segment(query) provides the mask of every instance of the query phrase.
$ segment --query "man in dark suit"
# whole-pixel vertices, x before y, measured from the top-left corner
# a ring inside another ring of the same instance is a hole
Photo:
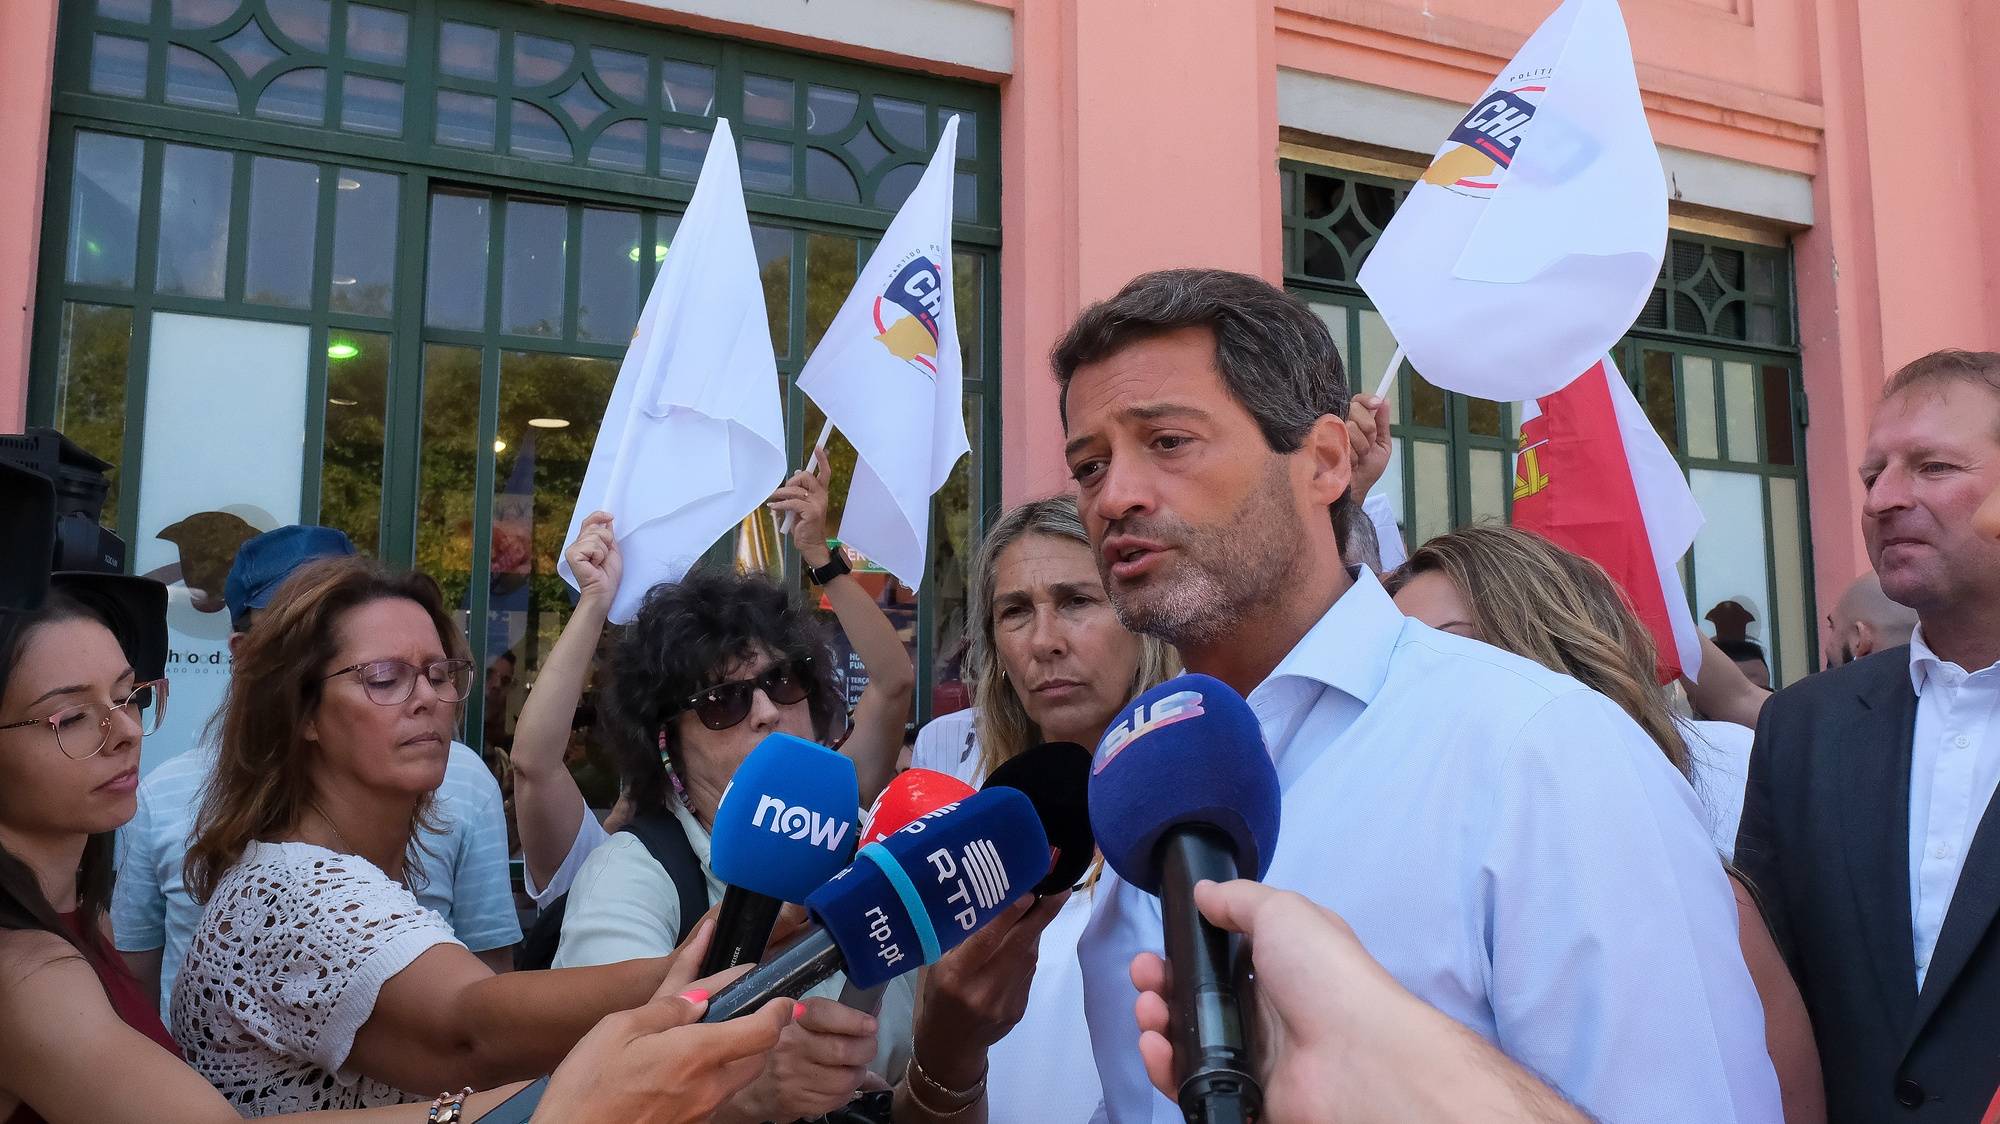
[[[2000,774],[2000,543],[1974,530],[1974,513],[2000,483],[2000,354],[1944,351],[1913,361],[1887,382],[1862,463],[1864,539],[1885,593],[1916,611],[1921,621],[1909,645],[1876,653],[1781,691],[1765,706],[1759,723],[1736,858],[1757,888],[1810,1011],[1821,1056],[1830,1122],[1978,1121],[2000,1081],[2000,808],[1992,799]]]

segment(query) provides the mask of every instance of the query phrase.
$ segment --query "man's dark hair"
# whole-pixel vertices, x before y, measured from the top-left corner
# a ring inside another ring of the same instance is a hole
[[[1769,666],[1764,650],[1756,641],[1738,638],[1716,638],[1714,642],[1718,650],[1735,662],[1759,662]]]
[[[681,769],[681,747],[674,718],[687,698],[716,683],[727,666],[767,648],[779,661],[812,658],[811,689],[807,699],[816,737],[823,741],[841,707],[821,626],[787,592],[767,577],[717,569],[696,569],[678,583],[662,583],[648,592],[636,619],[623,629],[609,657],[610,682],[605,698],[623,783],[638,809],[664,807],[669,789],[666,768],[661,759],[661,734],[668,760]]]
[[[1328,414],[1344,421],[1351,396],[1340,357],[1327,327],[1299,300],[1256,276],[1215,269],[1177,269],[1147,273],[1132,280],[1117,294],[1084,310],[1053,351],[1051,364],[1061,390],[1059,406],[1067,428],[1067,391],[1077,369],[1085,365],[1101,362],[1139,342],[1185,328],[1206,328],[1214,335],[1217,366],[1228,393],[1252,415],[1274,453],[1297,452],[1316,420]],[[1345,552],[1352,498],[1349,492],[1329,506],[1340,549]]]

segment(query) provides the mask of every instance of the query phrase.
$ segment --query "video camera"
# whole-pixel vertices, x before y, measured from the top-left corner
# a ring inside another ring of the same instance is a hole
[[[128,547],[118,535],[99,524],[109,488],[110,463],[96,457],[53,429],[37,426],[21,434],[0,434],[0,463],[37,473],[49,481],[55,493],[55,524],[53,549],[48,571],[124,573]],[[27,520],[38,520],[43,499],[38,488],[17,483],[18,478],[9,473],[1,500],[0,523],[11,535]]]

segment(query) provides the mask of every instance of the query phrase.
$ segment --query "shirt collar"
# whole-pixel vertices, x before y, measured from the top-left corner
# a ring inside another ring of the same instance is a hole
[[[1913,632],[1910,643],[1910,673],[1913,692],[1920,696],[1931,677],[1941,671],[1945,664],[1929,647],[1924,637],[1922,626],[1918,624]]]
[[[1391,658],[1407,621],[1367,566],[1349,568],[1352,584],[1294,646],[1259,687],[1291,677],[1310,680],[1344,692],[1365,705],[1373,701],[1387,677]]]

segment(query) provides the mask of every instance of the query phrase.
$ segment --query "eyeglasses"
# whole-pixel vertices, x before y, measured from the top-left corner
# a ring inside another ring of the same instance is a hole
[[[472,662],[465,659],[446,659],[431,661],[419,667],[399,658],[366,662],[349,666],[323,677],[329,679],[352,673],[356,675],[371,702],[385,706],[402,705],[412,696],[419,673],[428,682],[440,701],[451,703],[462,702],[469,696]]]
[[[810,690],[812,660],[808,657],[776,665],[754,677],[724,682],[708,688],[687,699],[676,712],[691,710],[707,729],[719,731],[733,727],[746,719],[752,708],[754,690],[762,690],[775,705],[790,705],[805,700]]]
[[[108,707],[93,702],[66,707],[44,718],[29,719],[0,726],[0,731],[45,724],[52,732],[62,753],[73,760],[85,760],[97,755],[110,740],[109,732],[112,716],[116,711],[129,707],[140,728],[141,737],[155,733],[163,719],[168,691],[168,680],[161,679],[138,684],[124,700]]]

